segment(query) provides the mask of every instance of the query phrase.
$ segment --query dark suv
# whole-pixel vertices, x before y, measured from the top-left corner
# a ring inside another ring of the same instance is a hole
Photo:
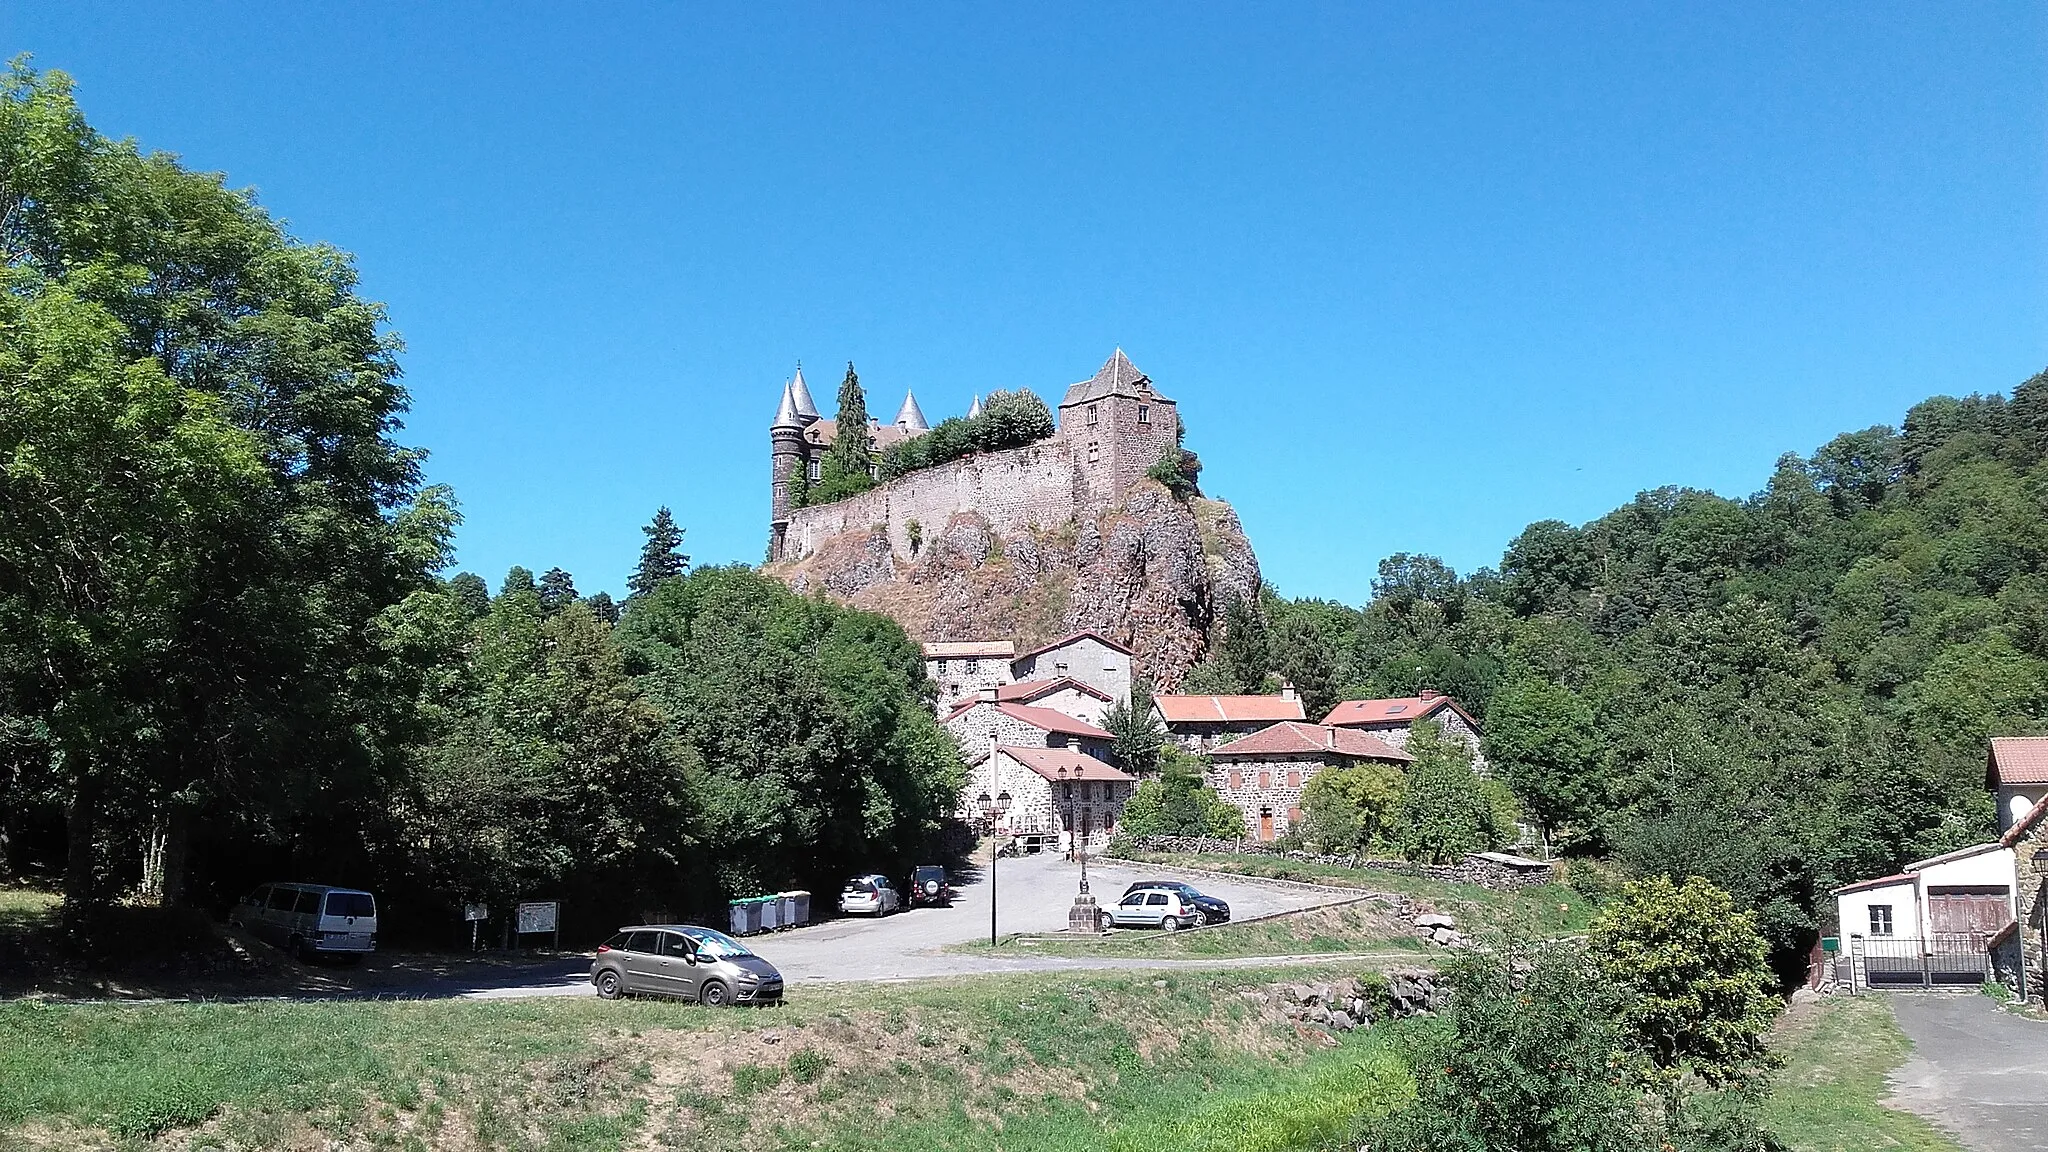
[[[949,882],[946,871],[942,866],[926,865],[915,868],[906,892],[908,900],[913,907],[922,905],[949,906],[954,897],[954,892]]]
[[[1152,888],[1161,888],[1173,891],[1181,897],[1182,901],[1198,910],[1207,925],[1228,922],[1231,917],[1230,907],[1226,902],[1218,898],[1206,895],[1184,882],[1160,880],[1135,882],[1126,889],[1126,895],[1139,889]]]

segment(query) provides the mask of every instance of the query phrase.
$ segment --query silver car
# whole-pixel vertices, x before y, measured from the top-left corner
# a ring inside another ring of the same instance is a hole
[[[899,910],[902,905],[901,896],[893,887],[888,877],[878,874],[865,874],[849,880],[844,887],[839,899],[839,909],[842,913],[872,915],[878,918]]]
[[[1204,919],[1200,911],[1175,888],[1161,887],[1136,887],[1108,910],[1112,924],[1122,927],[1149,926],[1171,931],[1204,923]]]
[[[375,897],[367,891],[314,884],[274,883],[260,886],[237,902],[228,915],[230,925],[244,928],[263,941],[308,961],[332,957],[351,964],[375,950],[378,925]]]
[[[601,997],[611,999],[630,994],[659,995],[695,1000],[708,1006],[780,1003],[785,985],[780,971],[735,939],[716,930],[692,925],[641,925],[624,929],[600,946],[589,977]]]

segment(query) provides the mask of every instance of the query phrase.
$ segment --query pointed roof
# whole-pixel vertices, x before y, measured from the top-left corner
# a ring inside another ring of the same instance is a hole
[[[817,419],[820,413],[806,385],[799,362],[790,388],[797,415],[806,419]]]
[[[976,393],[970,408],[967,414],[967,418],[972,419],[979,416],[982,412],[981,399],[978,393]]]
[[[775,418],[771,424],[771,428],[780,428],[784,427],[801,428],[803,423],[795,403],[792,383],[786,382]]]
[[[906,397],[893,422],[897,426],[908,431],[926,431],[930,428],[911,391],[906,391]]]
[[[1373,736],[1351,729],[1326,725],[1313,725],[1297,721],[1284,721],[1210,750],[1210,757],[1226,758],[1236,756],[1281,756],[1325,753],[1343,757],[1397,763],[1412,761],[1412,756],[1387,744]]]
[[[1129,396],[1171,403],[1172,401],[1155,391],[1148,376],[1136,368],[1119,346],[1091,379],[1070,386],[1059,406],[1064,407],[1096,400],[1113,395]]]

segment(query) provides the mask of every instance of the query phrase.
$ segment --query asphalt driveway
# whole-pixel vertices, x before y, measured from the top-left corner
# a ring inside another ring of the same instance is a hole
[[[1914,1055],[1891,1076],[1894,1105],[1917,1114],[1956,1136],[1971,1152],[2035,1152],[2048,1146],[2048,1024],[2003,1011],[1989,998],[1976,994],[1903,993],[1891,995],[1898,1023],[1915,1047]]]

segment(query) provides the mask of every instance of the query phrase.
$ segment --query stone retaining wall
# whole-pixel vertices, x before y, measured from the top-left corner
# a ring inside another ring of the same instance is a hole
[[[1258,842],[1202,837],[1173,837],[1161,836],[1122,840],[1112,846],[1112,853],[1122,844],[1137,852],[1258,856],[1414,876],[1452,882],[1472,884],[1496,890],[1513,890],[1542,885],[1554,879],[1550,872],[1529,873],[1470,855],[1457,864],[1438,865],[1407,861],[1280,851]]]

